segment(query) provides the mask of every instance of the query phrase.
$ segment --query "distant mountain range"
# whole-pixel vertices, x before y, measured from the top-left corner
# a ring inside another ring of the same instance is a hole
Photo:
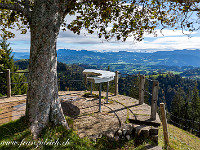
[[[148,53],[128,52],[124,51],[114,52],[99,52],[83,50],[80,51],[67,49],[60,49],[57,51],[58,61],[61,62],[68,64],[80,63],[89,64],[128,64],[126,63],[131,64],[152,65],[159,65],[174,66],[178,66],[180,67],[185,66],[189,66],[200,67],[200,50],[185,50],[163,51],[159,51],[152,53]],[[29,59],[29,53],[27,52],[13,52],[15,61],[16,60],[23,59]]]

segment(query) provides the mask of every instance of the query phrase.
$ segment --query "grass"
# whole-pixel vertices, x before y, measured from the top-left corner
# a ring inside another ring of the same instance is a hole
[[[148,141],[143,140],[143,143],[138,147],[134,146],[138,144],[134,143],[139,139],[132,139],[128,141],[125,139],[121,139],[118,141],[112,140],[107,137],[103,136],[102,138],[94,140],[91,140],[87,138],[80,138],[77,134],[77,132],[72,129],[68,130],[67,130],[61,126],[54,126],[50,123],[42,132],[38,139],[34,140],[28,128],[28,125],[25,119],[25,117],[21,117],[20,119],[4,124],[0,126],[0,149],[3,150],[19,150],[17,149],[28,150],[36,149],[38,150],[42,149],[47,150],[61,149],[72,150],[108,150],[115,149],[119,150],[132,149],[145,149],[145,146]],[[67,120],[70,127],[73,127],[73,121],[70,117],[66,117],[66,121]]]
[[[127,124],[130,123],[129,118],[130,112],[129,114],[129,109],[127,107],[127,114],[125,123]]]
[[[86,97],[90,97],[99,98],[99,95],[97,94],[92,93],[92,97],[90,93],[91,92],[87,92],[82,96]],[[105,99],[105,97],[103,96],[101,96],[101,99]]]
[[[132,149],[139,150],[145,150],[146,144],[150,143],[152,146],[153,144],[151,141],[143,139],[140,137],[127,141],[126,139],[121,139],[118,141],[111,140],[104,136],[102,138],[95,140],[91,140],[87,138],[80,138],[77,134],[77,132],[72,129],[68,130],[65,129],[61,126],[53,126],[50,124],[43,130],[40,136],[37,140],[33,140],[33,138],[28,128],[28,125],[24,117],[19,118],[21,119],[4,124],[0,126],[0,150],[16,150],[20,149],[24,150],[41,149],[48,150],[61,149],[72,150],[70,149],[80,150],[112,150],[110,149],[124,150]],[[174,150],[184,150],[182,149],[198,150],[200,147],[200,138],[193,135],[188,132],[176,127],[172,125],[168,125],[169,139],[169,150],[173,149]],[[159,146],[164,147],[163,135],[162,126],[159,129]],[[70,127],[73,128],[73,121],[70,117],[66,117],[66,121],[67,120]],[[139,141],[139,145],[138,146],[137,141]]]
[[[108,100],[109,104],[113,104],[115,102],[112,100]]]
[[[192,134],[179,128],[172,125],[168,124],[169,146],[171,149],[178,150],[190,149],[191,150],[196,150],[200,149],[200,138],[199,138]],[[162,125],[159,129],[159,145],[163,147],[164,147],[164,141]]]
[[[37,140],[33,140],[33,138],[28,128],[28,126],[24,117],[23,117],[19,119],[0,126],[0,148],[1,150],[28,149],[49,149],[47,150],[56,149],[70,149],[68,150],[75,149],[89,149],[87,150],[94,149],[91,147],[92,143],[92,142],[86,138],[84,139],[79,138],[76,133],[71,129],[72,130],[67,130],[65,129],[61,126],[54,127],[50,124],[43,130],[40,136]]]

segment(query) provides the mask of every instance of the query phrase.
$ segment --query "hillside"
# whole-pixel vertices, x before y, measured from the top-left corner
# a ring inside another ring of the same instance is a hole
[[[59,49],[58,52],[58,61],[60,61],[68,64],[79,63],[92,64],[113,63],[119,63],[117,64],[124,63],[138,64],[145,65],[157,65],[178,66],[180,67],[185,66],[200,66],[199,57],[200,59],[200,50],[194,50],[196,51],[189,50],[185,50],[165,51],[160,51],[152,53],[146,53],[128,52],[124,51],[114,52],[104,52],[104,53],[89,51],[84,50],[80,51],[64,49]]]
[[[180,74],[182,76],[186,78],[195,79],[200,79],[200,68],[193,68],[195,69],[190,69],[185,71]]]
[[[105,64],[103,63],[110,64],[131,64],[152,65],[157,65],[176,66],[180,67],[187,66],[196,66],[194,67],[200,66],[200,50],[185,50],[163,51],[159,51],[152,53],[147,53],[129,52],[125,51],[113,52],[101,52],[82,50],[81,51],[66,49],[60,49],[57,51],[58,61],[61,62],[69,64],[79,63],[84,64]],[[27,52],[13,52],[15,60],[24,59],[28,59],[29,57],[29,53]]]
[[[172,72],[176,74],[179,74],[189,69],[194,69],[200,66],[200,61],[199,63],[200,55],[200,50],[186,50],[164,51],[160,51],[152,53],[148,53],[128,52],[124,51],[114,52],[104,52],[104,53],[93,51],[81,50],[81,51],[65,49],[59,49],[57,52],[58,62],[69,64],[78,64],[86,68],[85,66],[91,68],[107,69],[109,65],[110,71],[118,71],[124,74],[138,74],[139,72],[143,74],[151,74],[167,72]],[[25,52],[24,53],[20,52],[14,52],[14,58],[17,63],[24,63],[22,62],[17,62],[21,59],[29,59],[29,53]]]
[[[200,147],[200,138],[199,138],[188,132],[181,129],[170,124],[168,124],[168,128],[169,142],[169,147],[170,145],[171,149],[178,150],[188,149],[193,150],[198,150]],[[162,126],[160,126],[159,131],[159,145],[163,147],[164,146],[164,142],[163,131]]]

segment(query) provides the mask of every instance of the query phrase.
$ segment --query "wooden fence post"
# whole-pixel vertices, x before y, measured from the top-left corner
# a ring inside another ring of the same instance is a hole
[[[162,121],[163,131],[164,138],[165,146],[167,146],[169,142],[168,134],[167,125],[166,114],[165,107],[164,103],[160,103],[161,116],[162,118],[161,117]]]
[[[120,72],[116,71],[115,72],[115,95],[118,95],[118,73]]]
[[[139,103],[140,105],[144,103],[144,90],[145,76],[143,75],[138,76],[140,77],[139,90]]]
[[[10,69],[7,69],[6,71],[7,85],[7,96],[8,98],[11,97],[11,80],[10,73]]]
[[[156,120],[157,106],[158,96],[158,92],[159,82],[156,80],[153,81],[152,94],[151,109],[151,118],[152,120]]]

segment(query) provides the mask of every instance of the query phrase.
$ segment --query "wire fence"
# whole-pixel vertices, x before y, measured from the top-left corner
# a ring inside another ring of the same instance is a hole
[[[173,139],[175,139],[179,141],[184,144],[189,145],[191,144],[187,142],[178,137],[174,136],[174,134],[172,133],[176,132],[175,129],[170,126],[169,125],[170,124],[172,124],[178,127],[188,131],[194,133],[200,137],[200,122],[193,120],[182,118],[178,117],[171,113],[166,111],[167,113],[168,118],[167,123],[168,123],[168,127],[169,136]],[[138,81],[137,83],[132,82],[128,82],[128,84],[124,86],[127,87],[132,87],[139,90],[141,88],[139,87],[140,81],[140,76],[138,75],[123,74],[119,74],[119,78],[123,78],[127,77],[132,79],[130,80],[134,80],[134,79]],[[58,79],[58,82],[75,82],[80,82],[83,86],[84,88],[83,79],[75,80]],[[147,89],[150,89],[152,84],[155,80],[149,78],[145,78],[149,83]],[[151,90],[147,90],[144,88],[141,89],[141,90],[148,95],[150,96],[154,95],[150,92],[149,91]],[[21,82],[19,83],[10,83],[13,84],[26,84],[29,82]],[[30,73],[28,72],[9,72],[12,73]],[[0,83],[0,85],[6,85],[6,83]],[[195,123],[195,127],[199,126],[199,129],[193,127]],[[7,74],[4,72],[0,72],[0,74]],[[180,123],[183,122],[185,123]],[[192,127],[191,125],[192,123]],[[197,148],[199,148],[198,146]]]
[[[29,80],[28,77],[29,72],[20,71],[18,72],[11,72],[8,70],[5,72],[0,72],[1,77],[0,80],[0,89],[1,91],[0,96],[7,95],[7,97],[10,97],[12,92],[12,95],[17,95],[24,94],[27,92]],[[70,77],[70,79],[65,78],[58,73],[58,79],[57,77],[58,87],[60,91],[62,91],[75,90],[73,91],[85,90],[84,84],[82,79],[79,74],[75,74],[79,76],[77,79],[73,77]],[[12,75],[14,74],[21,74],[19,75]],[[70,72],[70,74],[73,74],[73,72]],[[9,91],[11,92],[8,92]]]
[[[155,81],[149,78],[144,78],[151,82]]]
[[[173,143],[179,143],[181,144],[177,144],[179,149],[199,149],[200,143],[196,141],[200,141],[197,137],[193,136],[192,136],[186,132],[184,132],[180,129],[188,130],[187,131],[191,133],[191,131],[197,135],[199,136],[200,131],[191,127],[192,126],[187,125],[187,123],[183,124],[179,123],[179,120],[181,120],[185,122],[192,122],[196,123],[200,128],[200,122],[195,121],[178,117],[165,110],[167,117],[166,122],[167,120],[167,127],[168,135],[171,143],[173,140]],[[172,119],[173,118],[175,119]],[[172,126],[173,125],[175,126]]]
[[[131,77],[139,78],[140,76],[137,74],[131,74],[133,75],[127,74],[120,74],[121,76],[119,77],[128,77],[126,76]],[[128,86],[133,87],[139,89],[139,86],[138,85],[131,83],[133,84],[129,84]],[[145,93],[150,95],[151,97],[152,95],[153,94],[148,91],[144,89],[142,89]],[[151,82],[156,81],[149,78],[144,78]]]
[[[196,124],[199,129],[200,127],[200,122],[193,120],[186,119],[178,117],[174,115],[169,112],[167,112],[167,114],[169,117],[168,122],[173,124],[178,127],[186,130],[190,132],[194,133],[200,137],[200,130],[196,129],[191,126],[193,123],[193,126],[195,126],[194,124]],[[180,120],[184,121],[183,122],[181,125],[180,121],[181,122]],[[176,122],[175,119],[178,120]],[[176,118],[174,119],[171,118]],[[186,125],[189,124],[188,126]]]
[[[186,123],[182,124],[184,123],[179,122],[179,120],[183,120],[186,122],[190,122],[193,120],[187,119],[182,118],[184,117],[179,117],[171,113],[166,111],[166,108],[164,103],[160,103],[160,108],[162,124],[163,132],[163,136],[159,136],[161,137],[160,140],[163,141],[164,141],[166,150],[167,149],[195,149],[193,150],[199,149],[200,145],[200,139],[196,136],[194,135],[198,135],[198,130],[193,128],[193,130],[192,134],[188,133],[192,131],[192,127]],[[183,131],[187,129],[189,130],[187,131]],[[200,122],[195,122],[198,123]],[[200,125],[199,123],[198,126]],[[195,133],[193,132],[196,131]],[[182,129],[183,128],[185,129]]]
[[[136,99],[139,99],[140,104],[142,104],[144,102],[150,105],[152,104],[153,92],[153,88],[154,90],[155,85],[153,84],[155,80],[150,79],[146,77],[145,79],[145,75],[137,74],[120,74],[119,77],[119,94],[121,91],[121,94],[126,94],[128,96],[132,97]]]
[[[137,74],[130,74],[132,75],[128,74],[123,74],[119,73],[119,78],[128,77],[134,78],[138,78],[140,76]],[[70,80],[62,79],[58,79],[58,82],[81,82],[85,81],[83,79],[81,80]],[[126,86],[133,87],[139,89],[139,86],[133,83],[129,85]],[[27,82],[13,83],[14,82],[10,83],[14,85],[19,84],[27,84],[28,82],[28,81]],[[20,73],[28,74],[30,72],[9,72],[13,74]],[[151,96],[153,95],[148,91],[144,89],[142,89],[145,93]],[[6,72],[0,72],[0,74],[6,74]],[[154,81],[148,78],[145,78],[149,81]],[[0,83],[0,85],[6,85],[6,83]]]

